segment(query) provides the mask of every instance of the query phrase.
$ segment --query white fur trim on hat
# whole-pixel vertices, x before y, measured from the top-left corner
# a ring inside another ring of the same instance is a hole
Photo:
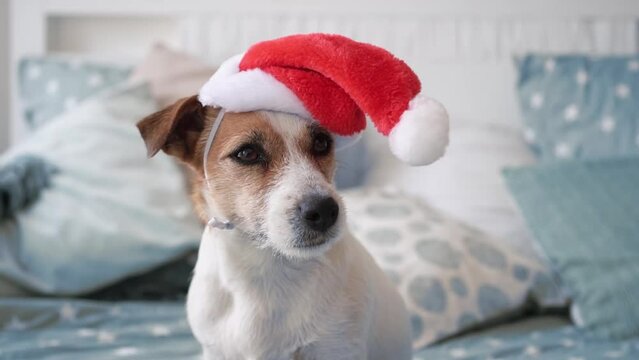
[[[243,112],[259,110],[270,110],[291,113],[307,118],[311,118],[309,113],[301,102],[292,91],[269,74],[259,69],[254,69],[240,72],[238,68],[244,54],[239,54],[225,61],[201,89],[198,97],[200,102],[205,106],[222,107],[231,112]]]
[[[392,152],[399,159],[414,166],[430,164],[443,156],[449,141],[449,118],[443,104],[420,93],[410,101],[408,109],[401,115],[400,120],[393,128],[389,135],[389,145]]]

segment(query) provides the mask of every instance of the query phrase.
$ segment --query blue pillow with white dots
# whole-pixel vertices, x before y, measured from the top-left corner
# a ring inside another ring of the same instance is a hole
[[[24,118],[29,128],[34,130],[58,115],[73,108],[86,99],[127,80],[131,69],[125,67],[87,62],[76,59],[67,59],[51,57],[31,57],[20,60],[19,69],[19,81],[20,97]]]
[[[582,55],[551,56],[547,55],[528,55],[518,61],[518,93],[526,129],[524,134],[526,139],[544,162],[564,159],[598,159],[639,154],[639,55],[595,57]]]
[[[504,244],[503,240],[485,234],[423,203],[420,199],[385,189],[359,189],[343,193],[349,227],[354,236],[360,241],[396,285],[410,312],[413,327],[414,349],[418,350],[436,341],[500,318],[516,314],[524,309],[530,299],[546,306],[562,306],[566,304],[566,297],[546,264],[538,257],[520,253]]]

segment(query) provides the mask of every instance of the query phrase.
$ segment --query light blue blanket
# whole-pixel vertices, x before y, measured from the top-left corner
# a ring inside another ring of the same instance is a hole
[[[179,359],[190,360],[200,359],[200,347],[191,334],[186,320],[183,302],[156,303],[150,302],[128,302],[112,303],[69,300],[5,299],[0,302],[0,359],[43,360],[102,360],[122,358],[126,359],[173,360]],[[639,359],[639,339],[615,342],[598,342],[588,340],[573,327],[563,321],[532,321],[505,326],[496,330],[489,330],[433,346],[415,355],[415,360],[478,359],[540,359],[551,360],[582,359],[586,360],[615,359]]]

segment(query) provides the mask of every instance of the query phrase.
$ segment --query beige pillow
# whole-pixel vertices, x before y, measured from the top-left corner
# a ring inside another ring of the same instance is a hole
[[[161,44],[155,44],[140,64],[134,68],[130,78],[132,82],[144,81],[149,83],[151,93],[160,108],[166,107],[181,98],[197,94],[202,86],[212,75],[217,69],[192,55],[170,49]],[[193,174],[186,165],[180,164],[181,169],[188,182],[188,192],[192,193],[194,180]]]
[[[152,95],[158,103],[160,107],[168,106],[177,100],[183,97],[193,95],[198,93],[200,88],[211,76],[215,72],[216,68],[193,56],[182,52],[172,50],[161,44],[155,44],[151,49],[145,58],[133,71],[131,77],[130,81],[145,81],[149,83]]]

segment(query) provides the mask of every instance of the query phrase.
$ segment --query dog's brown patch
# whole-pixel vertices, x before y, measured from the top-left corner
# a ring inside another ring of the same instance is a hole
[[[218,110],[210,109],[206,109],[201,105],[196,96],[181,99],[172,105],[162,110],[148,116],[139,122],[137,126],[147,147],[147,153],[149,157],[154,156],[159,150],[163,150],[168,154],[179,158],[185,162],[190,163],[194,161],[193,157],[196,151],[195,145],[202,132],[205,125],[204,121],[205,115]]]
[[[222,212],[235,221],[242,221],[251,218],[255,221],[259,221],[256,217],[264,207],[264,197],[270,188],[275,184],[275,180],[287,161],[288,154],[285,142],[273,128],[264,114],[253,112],[251,113],[230,113],[226,115],[218,131],[208,159],[209,184],[212,196]],[[263,164],[243,165],[233,159],[237,151],[244,145],[257,142],[266,152],[267,162]]]
[[[219,209],[223,213],[232,221],[244,226],[245,230],[259,232],[260,221],[259,214],[264,214],[266,194],[276,182],[284,167],[288,164],[292,149],[287,149],[287,143],[272,125],[268,113],[254,112],[226,113],[218,131],[207,159],[210,193]],[[197,213],[204,223],[208,220],[204,191],[208,190],[204,177],[203,161],[206,141],[219,110],[201,105],[195,96],[179,101],[165,109],[149,116],[141,121],[138,126],[147,146],[148,153],[151,157],[161,149],[187,163],[192,171],[191,177],[193,184],[192,197]],[[335,169],[334,151],[325,156],[315,156],[312,151],[313,137],[319,131],[325,131],[316,125],[307,124],[297,135],[293,142],[297,147],[296,152],[307,158],[325,177],[327,181],[331,182]],[[263,164],[243,165],[232,159],[238,150],[245,144],[259,142],[266,153],[267,161]]]

